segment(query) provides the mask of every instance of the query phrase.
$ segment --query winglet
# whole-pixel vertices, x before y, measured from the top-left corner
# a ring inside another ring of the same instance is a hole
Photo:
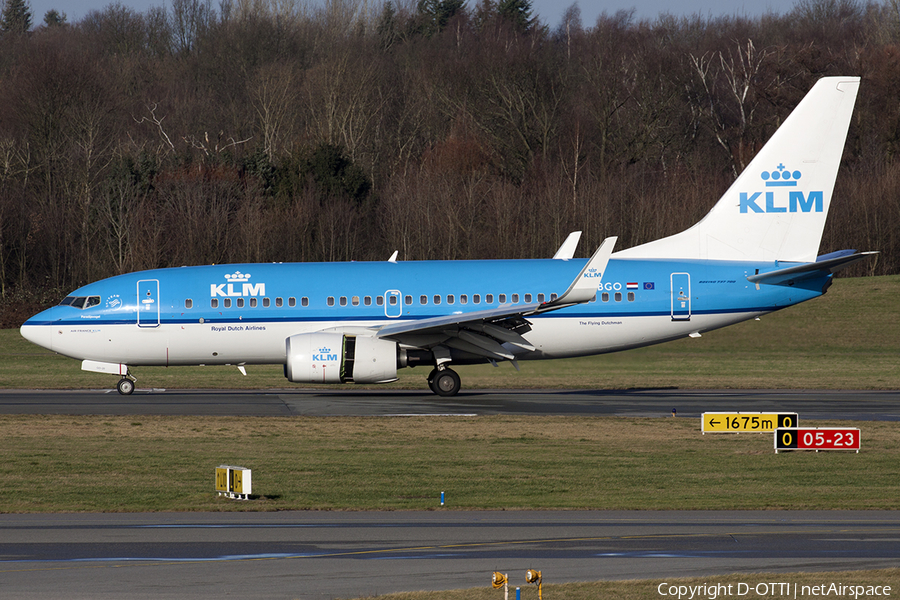
[[[552,259],[564,260],[568,260],[573,258],[578,243],[582,234],[582,231],[575,231],[570,233],[566,239],[554,255]]]
[[[399,251],[395,250],[391,256],[388,260],[388,262],[394,263],[398,262],[397,261]]]
[[[591,258],[563,295],[555,300],[541,305],[539,312],[556,309],[561,307],[590,301],[594,296],[605,272],[617,238],[613,236],[605,239]]]

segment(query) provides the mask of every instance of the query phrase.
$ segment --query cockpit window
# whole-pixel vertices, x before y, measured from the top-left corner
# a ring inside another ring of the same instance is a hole
[[[78,297],[72,296],[68,296],[59,303],[60,306],[70,306],[81,309],[89,308],[101,304],[101,296],[88,296],[86,297],[82,296]]]

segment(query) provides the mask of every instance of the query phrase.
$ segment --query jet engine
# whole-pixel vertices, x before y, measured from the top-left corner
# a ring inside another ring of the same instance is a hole
[[[401,354],[395,342],[366,336],[354,336],[336,332],[315,332],[290,336],[286,340],[286,353],[285,376],[293,383],[383,383],[396,380],[398,364],[401,360]]]

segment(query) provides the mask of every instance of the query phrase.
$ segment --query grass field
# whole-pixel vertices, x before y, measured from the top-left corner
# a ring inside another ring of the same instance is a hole
[[[521,372],[516,372],[510,365],[458,367],[465,389],[530,388],[610,389],[674,387],[691,388],[900,389],[900,276],[881,277],[837,279],[826,296],[752,321],[707,333],[698,339],[686,339],[641,349],[586,358],[521,363]],[[0,335],[0,388],[112,388],[116,377],[80,371],[79,362],[53,354],[22,339],[17,330],[1,330]],[[235,367],[207,367],[135,368],[139,387],[170,388],[238,388],[251,389],[292,387],[283,375],[281,366],[247,366],[248,376],[243,378]],[[387,387],[424,389],[428,368],[401,369],[400,380]]]
[[[861,422],[862,452],[774,452],[772,434],[700,435],[699,419],[655,418],[494,416],[476,417],[361,417],[317,418],[0,416],[0,504],[3,512],[206,511],[336,509],[439,509],[439,493],[444,490],[447,509],[899,509],[896,467],[900,462],[900,431],[894,422]],[[254,501],[235,502],[215,496],[214,468],[222,463],[252,469]],[[837,425],[823,420],[818,426]]]

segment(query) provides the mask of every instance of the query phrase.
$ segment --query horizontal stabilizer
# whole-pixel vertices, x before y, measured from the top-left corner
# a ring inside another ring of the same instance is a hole
[[[755,274],[746,278],[753,283],[762,283],[772,285],[790,285],[795,282],[808,278],[834,273],[877,253],[878,252],[867,252],[848,254],[838,252],[824,256],[812,263],[804,263],[764,273]],[[834,258],[827,258],[834,255]]]

